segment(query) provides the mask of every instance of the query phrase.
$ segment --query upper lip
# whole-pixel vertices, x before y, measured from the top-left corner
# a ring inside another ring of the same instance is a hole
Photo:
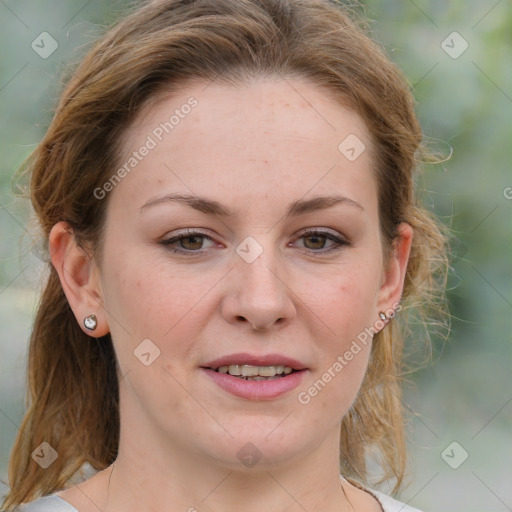
[[[202,367],[207,368],[211,368],[215,370],[222,366],[226,366],[239,364],[259,366],[272,366],[277,365],[288,366],[295,370],[302,370],[308,368],[304,364],[297,360],[280,354],[275,353],[260,355],[253,355],[246,353],[233,353],[205,363]]]

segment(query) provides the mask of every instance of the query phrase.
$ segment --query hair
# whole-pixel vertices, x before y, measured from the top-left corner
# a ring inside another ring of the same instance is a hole
[[[62,219],[69,223],[78,243],[99,251],[108,198],[99,201],[92,192],[107,181],[119,164],[123,135],[143,106],[160,94],[178,90],[192,80],[218,80],[241,85],[252,77],[301,78],[318,85],[363,118],[374,146],[373,165],[378,187],[380,227],[385,246],[392,251],[399,223],[406,222],[414,228],[414,237],[403,290],[401,314],[375,335],[368,367],[359,395],[342,421],[340,471],[346,476],[368,483],[368,455],[377,452],[384,477],[379,482],[394,480],[394,492],[402,486],[407,467],[401,385],[404,376],[403,353],[410,310],[427,326],[444,296],[447,264],[446,235],[436,218],[420,205],[414,191],[417,156],[422,149],[422,133],[414,111],[414,101],[407,82],[353,9],[327,0],[156,0],[142,2],[95,42],[65,86],[46,135],[21,169],[31,174],[30,197],[46,247],[51,228]],[[27,408],[10,456],[9,471],[10,490],[0,509],[7,512],[18,504],[61,490],[86,462],[98,471],[106,468],[116,459],[119,440],[118,379],[116,358],[110,334],[97,339],[87,336],[78,326],[54,268],[48,262],[48,275],[38,308],[29,342]],[[33,461],[30,454],[45,440],[58,452],[58,458],[45,470]]]

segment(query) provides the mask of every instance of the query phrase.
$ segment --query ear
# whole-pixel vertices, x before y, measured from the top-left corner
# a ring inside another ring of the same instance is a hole
[[[52,228],[49,239],[49,250],[52,263],[58,274],[66,297],[79,325],[88,336],[99,337],[109,333],[109,328],[103,305],[103,297],[100,280],[99,270],[92,256],[78,245],[72,229],[68,223],[63,221],[58,223]],[[97,327],[93,330],[87,329],[84,324],[84,319],[93,313],[97,319]]]
[[[396,239],[394,239],[379,291],[377,304],[378,308],[377,315],[381,312],[384,312],[388,318],[394,316],[394,312],[401,299],[412,242],[413,236],[413,229],[408,223],[401,223],[398,227]]]

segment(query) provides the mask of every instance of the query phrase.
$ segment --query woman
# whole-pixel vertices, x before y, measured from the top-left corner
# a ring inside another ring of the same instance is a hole
[[[40,511],[239,510],[405,511],[413,509],[369,487],[367,463],[371,454],[379,454],[384,476],[398,491],[405,474],[405,451],[399,386],[404,328],[408,309],[419,310],[440,295],[437,278],[445,268],[444,238],[435,220],[416,203],[412,183],[421,136],[408,86],[396,68],[341,7],[325,0],[159,0],[145,3],[110,30],[88,54],[65,89],[48,132],[27,165],[32,174],[31,198],[51,256],[50,274],[38,310],[29,349],[29,381],[31,400],[12,453],[9,471],[11,489],[1,510]],[[76,474],[88,466],[97,471],[77,485]]]

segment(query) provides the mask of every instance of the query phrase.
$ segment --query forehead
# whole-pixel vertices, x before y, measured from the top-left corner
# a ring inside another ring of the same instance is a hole
[[[235,86],[215,82],[188,84],[181,92],[162,96],[144,109],[126,131],[120,165],[136,158],[135,164],[121,184],[117,186],[114,195],[122,195],[132,203],[140,203],[151,194],[160,191],[205,194],[215,190],[227,200],[247,196],[272,199],[285,195],[302,197],[308,194],[331,192],[334,187],[356,195],[374,192],[375,185],[371,170],[371,145],[368,132],[361,118],[354,112],[343,106],[324,90],[300,79],[262,79]]]

